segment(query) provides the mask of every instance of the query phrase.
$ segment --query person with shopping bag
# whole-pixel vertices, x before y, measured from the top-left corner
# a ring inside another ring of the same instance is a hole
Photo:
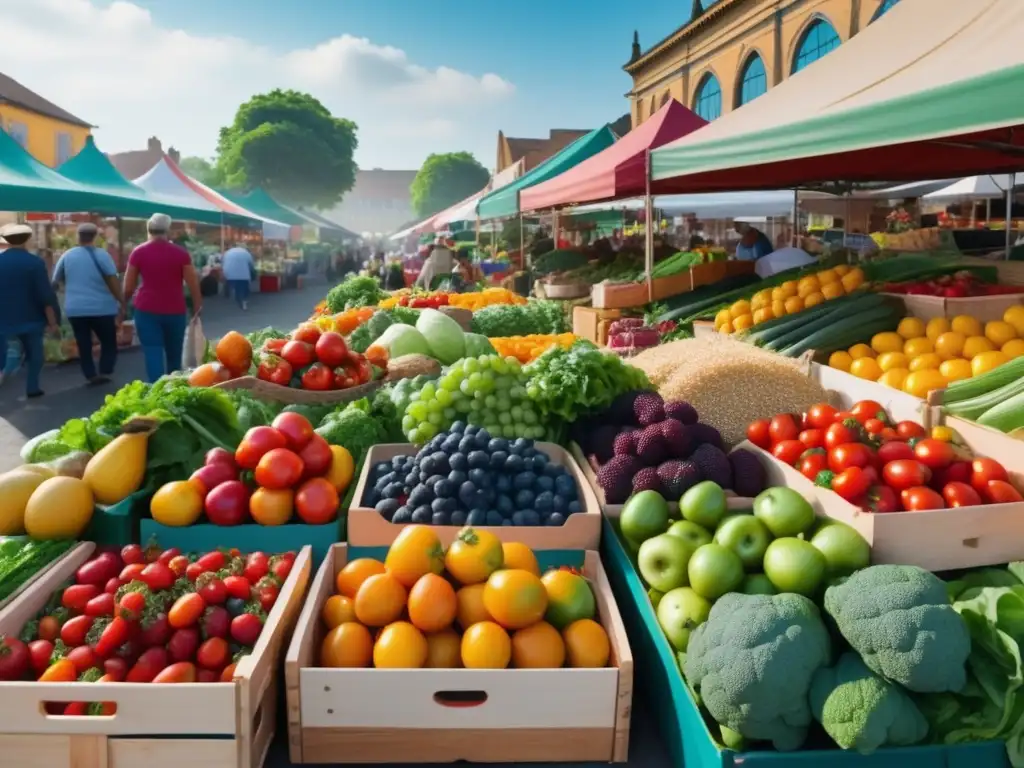
[[[164,214],[154,214],[147,223],[148,241],[134,249],[130,255],[124,279],[124,296],[126,301],[133,299],[135,325],[143,351],[148,381],[152,382],[180,367],[188,322],[186,301],[182,288],[183,281],[188,288],[192,303],[193,323],[197,323],[202,307],[202,298],[198,276],[188,251],[168,240],[172,222],[170,217]]]

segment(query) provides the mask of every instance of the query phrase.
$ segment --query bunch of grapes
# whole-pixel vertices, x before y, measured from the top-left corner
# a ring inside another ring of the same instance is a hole
[[[483,427],[494,437],[540,439],[547,435],[538,411],[526,392],[527,378],[519,361],[513,357],[503,358],[497,355],[484,355],[459,360],[446,369],[437,381],[426,383],[418,393],[413,393],[402,420],[402,428],[411,443],[423,444],[459,420]]]

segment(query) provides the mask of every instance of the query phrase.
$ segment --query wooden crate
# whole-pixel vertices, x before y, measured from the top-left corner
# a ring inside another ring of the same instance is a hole
[[[622,312],[617,309],[599,309],[583,306],[575,306],[573,310],[572,320],[573,324],[573,332],[576,336],[590,341],[601,346],[605,346],[607,341],[607,329],[611,321],[621,318]],[[601,338],[602,323],[604,331],[604,339]]]
[[[728,276],[728,262],[724,261],[713,261],[691,267],[690,272],[692,289],[717,282]]]
[[[318,571],[284,660],[291,763],[436,763],[462,761],[479,762],[625,762],[627,758],[633,682],[633,661],[624,626],[597,551],[586,551],[583,570],[594,590],[600,620],[612,643],[610,666],[604,669],[494,670],[442,669],[332,669],[316,667],[323,631],[320,615],[323,603],[333,594],[336,575],[348,560],[348,544],[336,544]]]
[[[476,526],[492,533],[503,541],[518,541],[538,550],[598,550],[601,532],[601,515],[598,503],[581,469],[566,450],[553,443],[537,442],[534,447],[548,455],[551,460],[568,468],[576,481],[582,511],[568,516],[563,526],[510,526],[504,527]],[[415,454],[417,448],[409,444],[385,444],[371,447],[363,464],[348,513],[347,541],[354,546],[389,546],[407,524],[395,524],[386,520],[373,508],[363,506],[363,498],[369,484],[369,477],[374,464],[389,460],[398,455]],[[443,545],[450,545],[462,526],[433,526]]]
[[[647,282],[627,283],[612,283],[602,282],[593,286],[591,293],[593,307],[604,309],[619,309],[642,306],[650,302]]]
[[[692,268],[682,273],[665,277],[656,278],[651,281],[651,300],[656,301],[689,292],[694,289],[693,272]]]
[[[949,416],[942,412],[941,407],[930,408],[935,417],[934,423],[947,426],[956,432],[965,443],[970,446],[977,455],[993,459],[1002,464],[1007,471],[1011,481],[1018,489],[1024,492],[1024,441],[994,429],[960,417]]]
[[[991,296],[960,298],[948,298],[918,295],[882,294],[900,299],[910,315],[926,321],[938,317],[952,318],[961,315],[971,316],[983,323],[994,320],[1002,320],[1004,313],[1009,307],[1021,304],[1024,299],[1024,293]]]
[[[0,601],[0,617],[4,608],[12,603],[22,594],[27,591],[39,580],[54,568],[59,568],[64,561],[71,559],[80,564],[90,557],[96,546],[91,542],[81,542],[69,550],[63,555],[42,568],[28,579],[6,598]]]
[[[818,515],[841,521],[858,530],[872,546],[872,563],[916,565],[935,572],[1002,564],[1024,558],[1024,503],[998,504],[918,512],[872,513],[862,511],[833,492],[816,486],[794,468],[779,461],[765,451],[746,441],[737,446],[758,453],[766,470],[768,485],[789,487],[797,491],[811,503]]]
[[[64,683],[0,682],[0,750],[6,765],[22,768],[156,768],[261,768],[276,729],[278,668],[299,613],[312,572],[310,549],[305,546],[299,553],[252,653],[238,664],[232,683],[200,683],[157,686],[122,683]],[[82,549],[50,571],[0,613],[0,633],[16,634],[89,556],[89,550]],[[67,717],[46,715],[43,703],[80,701],[87,686],[89,699],[117,703],[117,714],[107,717]]]

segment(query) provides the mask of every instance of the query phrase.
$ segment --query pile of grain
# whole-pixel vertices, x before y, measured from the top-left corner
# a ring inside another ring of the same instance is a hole
[[[684,400],[695,406],[701,421],[716,427],[730,447],[745,439],[747,426],[752,421],[782,413],[801,413],[816,403],[829,401],[828,392],[811,379],[798,363],[744,343],[716,337],[676,341],[645,351],[629,362],[644,371],[666,400]]]

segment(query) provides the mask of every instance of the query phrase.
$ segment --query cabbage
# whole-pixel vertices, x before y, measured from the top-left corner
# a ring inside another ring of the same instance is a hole
[[[480,334],[472,333],[465,333],[465,357],[478,357],[482,355],[492,355],[497,353],[492,344],[487,337]]]
[[[423,309],[416,323],[416,328],[429,346],[430,354],[444,365],[450,365],[465,356],[465,334],[458,322],[438,310],[430,309]]]
[[[395,358],[409,354],[420,354],[432,356],[431,348],[424,336],[415,327],[404,325],[396,324],[387,328],[375,342],[375,346],[382,346],[388,350],[389,358]]]

